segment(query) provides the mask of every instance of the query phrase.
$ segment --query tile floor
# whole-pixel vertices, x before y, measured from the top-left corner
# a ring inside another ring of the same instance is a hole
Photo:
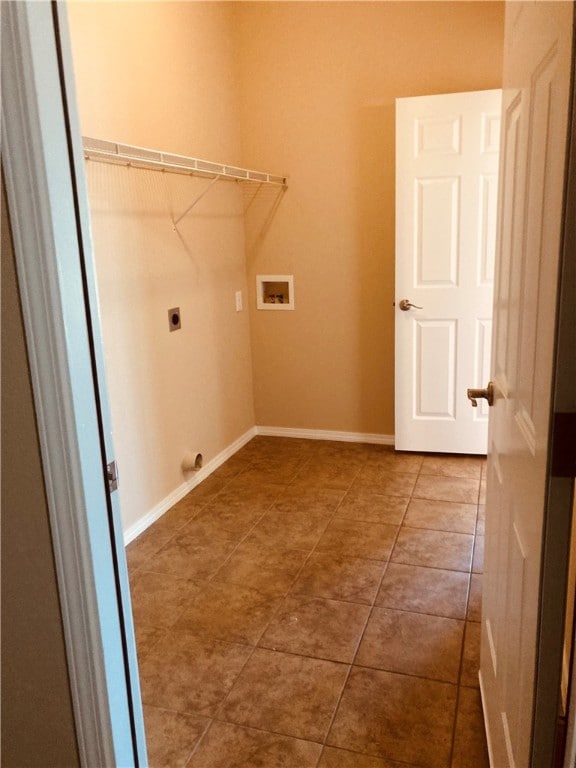
[[[477,679],[483,542],[483,459],[396,453],[382,446],[257,437],[127,547],[150,763],[153,768],[445,768],[483,768],[488,765]]]

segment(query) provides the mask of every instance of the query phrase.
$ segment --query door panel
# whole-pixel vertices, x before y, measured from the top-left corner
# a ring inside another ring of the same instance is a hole
[[[417,362],[415,367],[418,372],[417,389],[414,399],[417,404],[416,418],[454,419],[455,335],[456,330],[454,321],[421,321],[415,320],[417,344]]]
[[[484,405],[472,411],[466,397],[466,388],[486,384],[490,357],[489,327],[491,322],[498,177],[500,90],[397,99],[396,389],[396,449],[485,454],[487,447],[487,413]],[[403,312],[399,301],[407,297],[415,306]]]
[[[419,288],[425,288],[431,285],[457,287],[459,204],[460,194],[458,177],[436,179],[416,179],[417,191],[416,216],[417,225],[416,234],[416,242],[417,266],[415,286]]]
[[[507,7],[503,105],[502,162],[495,294],[492,379],[495,387],[495,399],[490,418],[480,679],[491,761],[495,768],[531,766],[544,514],[546,499],[558,269],[563,219],[563,191],[570,71],[572,3],[524,3]]]

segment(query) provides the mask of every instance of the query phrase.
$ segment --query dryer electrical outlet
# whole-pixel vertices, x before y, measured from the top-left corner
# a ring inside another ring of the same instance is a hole
[[[178,330],[181,328],[181,314],[179,306],[168,310],[169,330],[170,332]]]

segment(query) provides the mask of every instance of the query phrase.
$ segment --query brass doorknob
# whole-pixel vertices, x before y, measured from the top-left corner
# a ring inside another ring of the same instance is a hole
[[[478,403],[477,402],[478,399],[486,399],[489,406],[492,406],[494,401],[494,386],[491,380],[485,389],[478,388],[467,388],[467,396],[470,400],[473,407],[477,407]]]
[[[403,311],[407,311],[411,308],[423,309],[423,307],[417,306],[412,303],[407,299],[402,299],[399,303],[399,308]]]

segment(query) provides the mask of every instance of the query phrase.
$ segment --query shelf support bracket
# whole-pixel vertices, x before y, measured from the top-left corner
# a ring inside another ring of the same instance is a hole
[[[203,190],[194,200],[191,204],[177,219],[173,220],[173,227],[175,231],[178,224],[210,190],[219,179],[220,181],[221,175],[217,175],[213,177]]]

